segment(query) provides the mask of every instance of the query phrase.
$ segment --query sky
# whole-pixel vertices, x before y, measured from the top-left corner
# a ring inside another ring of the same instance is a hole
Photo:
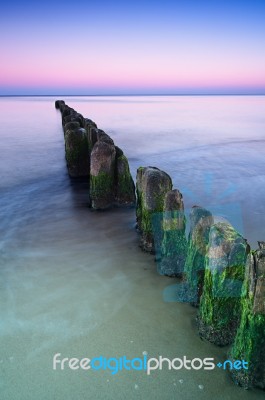
[[[0,95],[29,95],[70,94],[74,95],[135,94],[265,94],[265,0],[210,0],[115,1],[78,0],[72,1],[24,1],[10,0],[0,5]]]

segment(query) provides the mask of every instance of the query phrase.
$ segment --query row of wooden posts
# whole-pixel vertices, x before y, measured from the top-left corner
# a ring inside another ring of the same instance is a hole
[[[234,382],[245,388],[257,387],[265,390],[265,243],[260,241],[258,250],[252,250],[246,240],[227,222],[217,222],[210,211],[198,206],[192,208],[190,214],[190,232],[186,238],[186,220],[182,195],[178,189],[173,189],[171,177],[156,167],[139,167],[137,171],[136,184],[136,197],[134,181],[131,176],[128,161],[122,150],[118,148],[107,134],[98,128],[92,120],[85,118],[60,100],[56,100],[55,107],[61,111],[63,128],[65,137],[65,150],[68,172],[71,177],[88,177],[90,181],[90,206],[95,209],[105,209],[117,205],[133,206],[136,202],[136,217],[142,250],[155,254],[160,274],[180,278],[185,284],[181,295],[182,301],[187,301],[198,307],[197,325],[199,334],[202,338],[220,346],[229,345],[228,355],[231,362],[244,361],[248,369],[230,368]]]

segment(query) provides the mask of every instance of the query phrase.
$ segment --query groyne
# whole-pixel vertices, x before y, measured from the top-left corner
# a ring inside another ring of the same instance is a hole
[[[95,209],[105,209],[117,205],[136,205],[136,220],[140,247],[145,251],[155,255],[159,274],[179,278],[185,283],[185,298],[193,299],[191,304],[198,309],[197,323],[198,333],[202,339],[220,346],[229,346],[228,355],[231,375],[234,382],[246,389],[254,387],[265,389],[265,242],[259,242],[259,250],[252,250],[244,237],[228,222],[216,221],[210,210],[197,205],[192,206],[189,217],[189,234],[186,238],[186,221],[183,198],[179,189],[173,188],[171,176],[155,167],[139,167],[137,171],[136,184],[136,196],[134,183],[130,173],[128,161],[122,150],[115,145],[112,139],[91,120],[84,117],[59,99],[54,105],[61,111],[65,142],[65,154],[69,175],[73,178],[84,178],[90,181],[90,189],[91,207]]]
[[[265,242],[259,242],[259,250],[252,251],[246,239],[239,234],[229,222],[217,222],[211,212],[200,206],[193,206],[190,213],[190,230],[187,242],[185,235],[185,225],[184,206],[181,194],[178,189],[172,190],[172,181],[168,174],[153,167],[139,167],[137,174],[137,206],[136,213],[137,223],[140,234],[140,246],[144,250],[155,254],[158,262],[158,272],[163,275],[180,277],[185,283],[186,291],[191,292],[183,294],[185,298],[197,299],[191,305],[198,307],[197,325],[199,334],[201,338],[219,346],[230,345],[229,356],[229,369],[235,383],[247,389],[254,387],[265,388]]]
[[[97,127],[96,123],[89,119],[84,117],[74,109],[70,107],[62,100],[57,100],[54,105],[61,113],[65,144],[65,155],[69,176],[72,178],[85,178],[89,179],[90,185],[90,204],[93,209],[101,210],[109,208],[116,205],[121,206],[133,206],[136,200],[134,182],[130,173],[129,164],[127,159],[123,152],[105,132]]]

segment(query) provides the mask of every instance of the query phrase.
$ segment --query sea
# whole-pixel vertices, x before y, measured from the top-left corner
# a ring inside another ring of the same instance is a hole
[[[196,329],[196,308],[167,295],[180,281],[159,275],[154,257],[141,251],[135,225],[135,208],[116,208],[100,212],[89,209],[88,182],[72,181],[68,175],[65,161],[64,140],[60,113],[54,106],[55,99],[61,99],[91,120],[112,137],[128,158],[132,175],[135,181],[138,166],[156,166],[171,175],[174,186],[183,194],[187,223],[190,209],[194,204],[207,208],[218,218],[229,221],[248,241],[253,250],[257,248],[257,241],[265,241],[265,96],[40,96],[32,97],[0,97],[0,400],[78,400],[89,399],[200,400],[259,400],[264,399],[264,392],[256,389],[247,391],[234,384],[228,371],[217,367],[212,370],[196,369],[170,369],[170,363],[165,361],[148,375],[140,362],[146,359],[163,357],[169,359],[195,359],[214,358],[216,364],[227,359],[228,348],[220,348],[201,340]],[[94,369],[71,369],[65,360],[64,369],[53,363],[55,353],[58,358],[96,359]],[[125,357],[130,360],[137,358],[136,369],[116,368],[116,360]]]

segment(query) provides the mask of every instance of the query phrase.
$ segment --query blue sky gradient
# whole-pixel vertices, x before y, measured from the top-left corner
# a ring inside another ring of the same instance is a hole
[[[0,79],[0,94],[147,94],[197,94],[218,93],[265,94],[265,1],[197,1],[193,0],[173,1],[136,1],[132,2],[112,1],[90,2],[78,0],[74,2],[67,1],[55,3],[50,1],[40,2],[27,1],[23,2],[12,1],[1,6],[0,22],[1,52]]]

